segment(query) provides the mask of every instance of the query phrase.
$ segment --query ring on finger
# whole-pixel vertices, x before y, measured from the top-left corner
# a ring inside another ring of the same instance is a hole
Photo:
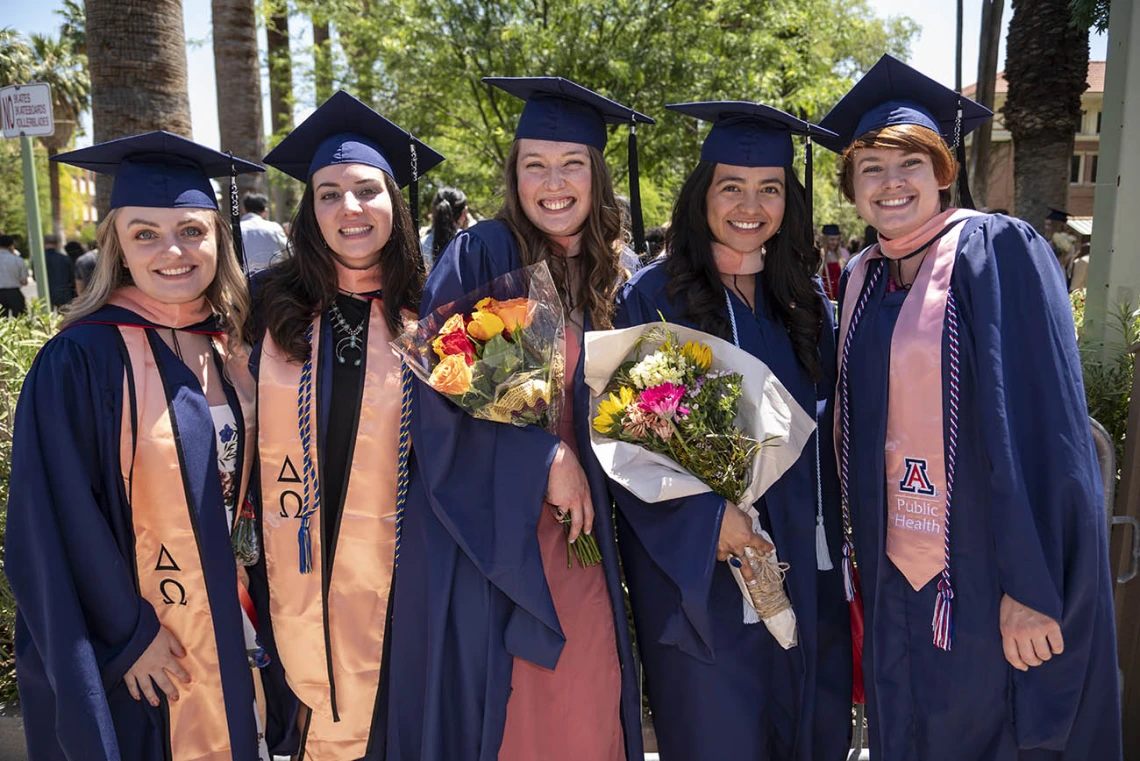
[[[727,559],[727,562],[734,568],[741,569],[743,564],[742,564],[741,560],[734,555],[730,554]]]

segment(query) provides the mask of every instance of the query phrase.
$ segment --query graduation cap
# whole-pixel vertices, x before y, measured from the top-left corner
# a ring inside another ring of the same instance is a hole
[[[230,213],[235,251],[239,265],[244,266],[244,254],[241,237],[236,181],[237,174],[265,171],[261,166],[212,149],[166,131],[154,131],[109,141],[53,156],[52,160],[114,177],[110,209],[132,206],[152,208],[186,208],[219,209],[210,177],[230,176]]]
[[[890,126],[909,124],[925,127],[941,135],[950,147],[956,150],[960,166],[959,191],[963,205],[972,208],[965,168],[964,137],[994,115],[991,110],[928,77],[892,56],[885,54],[822,119],[820,125],[838,134],[836,138],[820,138],[820,145],[840,154],[859,137],[871,131]]]
[[[811,141],[813,137],[837,137],[834,133],[767,105],[745,101],[709,101],[666,105],[669,109],[713,124],[703,143],[701,153],[701,160],[736,166],[754,167],[771,166],[792,167],[794,155],[792,140],[793,135],[806,137],[805,154],[805,192],[810,218],[812,205],[812,170]]]
[[[378,168],[390,175],[400,188],[411,185],[409,195],[413,218],[418,220],[418,178],[445,160],[443,156],[359,100],[342,90],[334,94],[282,140],[264,159],[265,163],[302,182],[307,182],[318,169],[335,164],[362,164]]]
[[[821,231],[823,235],[840,235],[841,233],[839,226],[835,224],[824,224]]]
[[[1070,215],[1065,211],[1051,207],[1049,213],[1046,217],[1047,220],[1062,222],[1067,222]]]
[[[636,124],[654,124],[655,120],[563,77],[484,77],[482,81],[526,101],[515,131],[515,139],[533,139],[560,142],[582,143],[604,151],[608,136],[607,124],[630,124],[629,149],[630,197],[634,247],[639,255],[645,252],[644,228],[640,199],[636,136]]]

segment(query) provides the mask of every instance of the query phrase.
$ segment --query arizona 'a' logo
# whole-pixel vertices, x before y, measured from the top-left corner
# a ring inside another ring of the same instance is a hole
[[[905,470],[904,475],[899,484],[900,491],[928,496],[935,496],[936,490],[927,473],[927,460],[918,458],[904,458]]]

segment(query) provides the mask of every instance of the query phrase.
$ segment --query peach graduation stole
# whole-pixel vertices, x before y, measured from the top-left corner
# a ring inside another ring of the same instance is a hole
[[[901,259],[936,235],[901,308],[891,339],[885,452],[886,500],[886,554],[915,590],[919,590],[941,573],[943,577],[933,623],[936,645],[949,650],[950,633],[949,522],[958,397],[957,312],[951,293],[951,278],[956,261],[962,221],[979,213],[971,210],[948,209],[905,238],[874,245],[851,270],[845,293],[838,346],[843,346],[858,317],[857,310],[871,266],[879,259]],[[944,367],[950,371],[951,436],[944,439],[944,411],[941,401]],[[948,332],[952,355],[947,362],[943,355],[943,336]],[[837,432],[836,443],[844,446],[843,432]]]
[[[270,592],[270,608],[279,654],[290,688],[311,711],[302,742],[301,756],[312,761],[349,761],[365,756],[378,692],[387,609],[398,542],[397,508],[398,457],[407,455],[400,438],[403,394],[402,362],[388,343],[392,340],[380,300],[372,300],[363,363],[364,380],[357,430],[337,537],[322,536],[321,452],[318,447],[321,352],[321,317],[317,315],[307,332],[312,350],[305,364],[290,362],[268,333],[264,337],[259,377],[259,434],[263,541]],[[332,553],[331,568],[322,560]]]
[[[197,537],[199,521],[182,485],[193,475],[184,473],[177,428],[147,328],[123,325],[118,328],[130,362],[125,371],[120,453],[121,471],[132,514],[140,595],[152,605],[161,624],[172,632],[188,653],[182,662],[194,681],[189,685],[179,684],[180,700],[168,702],[171,761],[230,761],[232,754],[214,624]],[[252,468],[255,416],[255,390],[243,356],[235,356],[225,367],[240,404],[246,441],[236,504],[242,504]],[[195,324],[203,319],[199,309],[179,309],[184,314],[176,323]],[[150,310],[139,312],[137,303],[117,303],[113,297],[110,302],[159,320],[169,316]],[[224,355],[223,338],[218,337],[214,346]],[[220,520],[224,520],[224,507],[219,503]],[[202,424],[213,426],[208,414]]]

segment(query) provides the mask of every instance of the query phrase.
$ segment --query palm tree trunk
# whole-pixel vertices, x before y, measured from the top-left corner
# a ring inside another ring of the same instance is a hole
[[[314,58],[314,74],[317,104],[324,103],[333,93],[333,76],[329,20],[318,10],[312,14]]]
[[[270,109],[274,145],[293,128],[292,101],[292,73],[287,0],[274,0],[269,3],[267,23],[267,43],[269,67]],[[282,175],[275,175],[271,193],[275,214],[278,218],[291,216],[295,207],[296,197],[294,181]]]
[[[1089,55],[1088,30],[1071,26],[1072,12],[1068,0],[1013,0],[1013,14],[1009,28],[1006,70],[1009,90],[1004,110],[1005,122],[1013,137],[1014,151],[1015,212],[1042,231],[1049,206],[1064,208],[1068,202],[1069,170],[1081,108],[1081,95],[1086,88]]]
[[[50,160],[58,151],[53,148],[48,148],[47,152],[49,160],[48,164],[52,226],[53,233],[60,238],[61,246],[64,239],[60,182],[60,168],[58,163]]]
[[[261,90],[257,40],[257,20],[254,0],[212,0],[213,43],[221,150],[249,160],[259,161],[265,153]],[[237,177],[239,193],[266,192],[267,184],[263,173],[248,173]]]
[[[975,98],[980,104],[992,109],[994,104],[998,58],[1002,26],[1003,0],[982,0],[981,27],[979,41],[979,57]],[[985,121],[974,134],[970,159],[969,173],[972,193],[978,208],[986,208],[987,202],[990,158],[993,126],[991,121]]]
[[[187,65],[181,0],[86,0],[87,48],[92,89],[93,140],[101,142],[161,128],[189,138],[192,134],[187,88]],[[108,213],[112,177],[100,173],[97,180],[97,207],[100,217]]]

